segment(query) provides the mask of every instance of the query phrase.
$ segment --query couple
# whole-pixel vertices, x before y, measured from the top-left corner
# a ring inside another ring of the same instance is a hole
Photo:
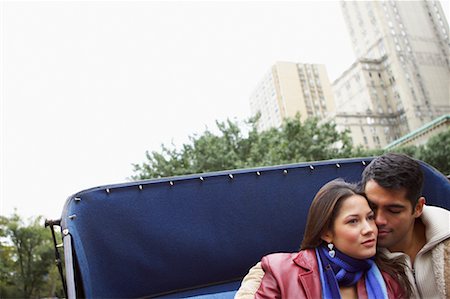
[[[244,298],[414,298],[450,298],[450,211],[437,207],[425,206],[425,199],[422,195],[423,175],[419,163],[405,155],[389,153],[374,159],[363,172],[361,186],[365,193],[359,192],[356,187],[341,180],[330,181],[320,189],[311,204],[300,252],[296,253],[277,253],[266,256],[249,271],[235,297],[239,299]]]

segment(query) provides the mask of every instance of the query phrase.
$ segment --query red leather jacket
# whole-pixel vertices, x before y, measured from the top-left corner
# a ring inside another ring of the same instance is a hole
[[[254,298],[281,298],[285,299],[296,298],[307,298],[316,299],[322,297],[320,276],[315,251],[311,249],[307,249],[296,253],[278,253],[265,256],[261,261],[262,267],[265,273],[260,286]],[[390,276],[386,273],[382,272],[383,277],[385,281],[389,298],[395,299],[405,297],[400,285]],[[358,298],[367,298],[367,293],[365,288],[364,277],[357,282],[357,290]]]

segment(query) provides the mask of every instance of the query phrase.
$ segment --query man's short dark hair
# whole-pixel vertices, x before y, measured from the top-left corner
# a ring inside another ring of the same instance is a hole
[[[382,187],[388,189],[397,190],[406,189],[406,197],[411,202],[413,209],[422,195],[423,183],[423,173],[420,164],[415,160],[404,154],[392,153],[388,153],[374,159],[365,169],[362,174],[362,180],[361,184],[363,189],[364,189],[368,181],[373,180]]]

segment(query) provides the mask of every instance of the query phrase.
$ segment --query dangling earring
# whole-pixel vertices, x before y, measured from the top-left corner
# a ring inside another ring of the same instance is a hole
[[[335,256],[335,250],[332,248],[334,248],[334,244],[333,243],[329,243],[328,245],[329,251],[328,253],[331,258],[334,258]]]

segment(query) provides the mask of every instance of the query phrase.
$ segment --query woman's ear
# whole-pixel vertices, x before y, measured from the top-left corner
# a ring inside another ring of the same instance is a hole
[[[323,235],[322,233],[321,239],[328,243],[332,243],[332,235],[331,231],[329,231],[325,232]]]

